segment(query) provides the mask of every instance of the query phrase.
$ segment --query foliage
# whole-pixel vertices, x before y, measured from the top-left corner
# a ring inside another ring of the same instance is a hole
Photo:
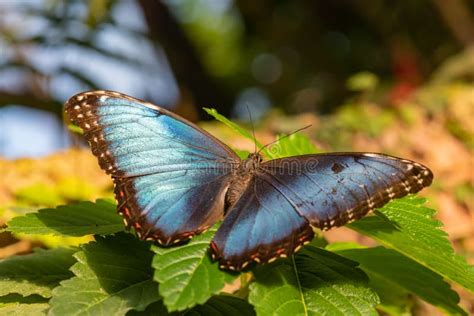
[[[17,217],[10,221],[8,226],[8,230],[15,233],[40,234],[62,235],[69,236],[82,236],[92,234],[110,234],[124,230],[122,219],[116,213],[114,204],[105,200],[99,200],[95,203],[89,202],[83,202],[67,206],[60,206],[54,209],[42,209],[37,212],[28,214],[24,216]]]
[[[310,314],[351,315],[355,314],[368,315],[377,315],[375,307],[379,301],[377,294],[368,286],[368,278],[358,267],[358,262],[345,259],[335,254],[312,246],[309,246],[289,260],[274,264],[273,266],[261,267],[255,270],[256,281],[250,287],[249,301],[254,305],[258,315],[271,315]]]
[[[262,149],[264,146],[254,138],[254,136],[246,130],[230,120],[224,116],[218,113],[216,109],[210,108],[204,108],[204,109],[208,114],[212,116],[217,120],[225,124],[238,133],[254,142],[259,149]],[[272,156],[265,150],[267,149],[263,149],[264,153],[268,156]]]
[[[59,281],[72,277],[72,273],[68,270],[75,262],[72,256],[76,249],[56,248],[57,249],[46,250],[38,249],[33,253],[28,255],[8,258],[0,262],[0,295],[5,296],[12,293],[19,294],[25,297],[32,295],[38,295],[46,298],[50,298],[52,289],[59,285]]]
[[[474,293],[474,267],[466,265],[465,259],[455,254],[445,232],[440,229],[441,223],[433,218],[435,211],[424,206],[424,199],[412,197],[403,198],[391,202],[379,210],[380,216],[366,217],[347,226],[378,241],[382,244],[395,250],[437,273],[449,280],[456,282]]]
[[[428,302],[442,309],[451,314],[462,314],[463,312],[457,304],[460,301],[458,296],[443,279],[439,274],[433,272],[424,266],[393,250],[382,247],[366,248],[361,248],[357,249],[352,246],[347,249],[336,249],[332,248],[336,253],[352,260],[359,262],[361,268],[368,274],[372,284],[372,288],[377,289],[383,305],[393,305],[397,300],[406,301],[408,297],[409,293],[414,293]],[[401,293],[396,300],[391,300],[395,294]]]
[[[216,264],[213,264],[207,252],[210,241],[217,230],[217,225],[204,233],[196,237],[189,243],[179,248],[165,248],[154,246],[153,250],[156,254],[152,264],[155,269],[155,274],[154,278],[160,285],[160,294],[164,298],[164,302],[170,311],[178,310],[184,310],[197,304],[203,304],[214,294],[218,293],[222,289],[226,283],[231,283],[236,277],[235,275],[223,273],[219,270]]]
[[[346,84],[349,90],[361,92],[374,90],[378,84],[378,80],[377,76],[372,73],[368,72],[359,72],[350,77],[347,81]]]
[[[150,304],[159,300],[157,285],[152,279],[153,271],[151,267],[152,254],[149,250],[150,244],[142,243],[129,234],[122,233],[114,236],[97,237],[95,241],[81,247],[81,250],[73,255],[77,262],[71,269],[75,276],[64,281],[53,292],[53,296],[50,302],[51,307],[49,315],[87,314],[100,315],[122,315],[131,310],[143,310]]]
[[[435,211],[424,206],[424,200],[411,196],[391,202],[372,215],[347,226],[369,237],[383,245],[366,249],[356,244],[326,244],[324,240],[312,243],[290,258],[278,260],[271,264],[256,267],[240,274],[240,282],[236,281],[237,274],[222,270],[209,258],[208,245],[217,229],[217,225],[182,246],[163,248],[137,239],[133,234],[124,232],[119,218],[114,212],[114,203],[100,199],[96,203],[84,202],[45,209],[12,219],[7,225],[9,231],[39,234],[54,234],[62,237],[95,234],[95,240],[76,248],[39,250],[27,256],[11,257],[0,262],[0,313],[39,314],[112,315],[163,315],[179,313],[194,315],[250,315],[301,314],[305,315],[336,314],[376,315],[379,310],[391,315],[410,312],[414,296],[450,314],[467,314],[459,305],[459,297],[447,281],[452,282],[470,291],[474,291],[474,269],[455,253],[439,223],[433,218]],[[300,133],[280,140],[269,151],[269,155],[275,157],[315,152],[314,146]],[[240,127],[232,125],[233,130],[240,131]],[[219,113],[210,111],[213,116]]]

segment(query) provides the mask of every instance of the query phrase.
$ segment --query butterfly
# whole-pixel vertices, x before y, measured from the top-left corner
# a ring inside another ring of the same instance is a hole
[[[183,242],[205,231],[218,221],[223,220],[210,245],[212,258],[218,261],[221,269],[240,270],[253,263],[267,263],[293,254],[314,237],[314,229],[326,230],[360,218],[393,199],[417,192],[431,184],[434,175],[428,168],[416,162],[376,153],[332,153],[305,155],[264,161],[259,153],[251,153],[247,159],[242,160],[226,145],[196,125],[161,107],[117,92],[99,90],[77,94],[65,103],[65,113],[73,123],[81,128],[100,166],[113,180],[118,213],[122,215],[127,228],[133,227],[138,237],[167,246]]]

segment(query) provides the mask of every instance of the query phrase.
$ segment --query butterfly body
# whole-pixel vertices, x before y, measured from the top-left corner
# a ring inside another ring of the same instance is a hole
[[[255,175],[259,166],[263,159],[259,154],[255,153],[256,154],[250,154],[247,159],[243,160],[237,167],[233,172],[233,176],[226,194],[226,209],[230,208],[240,197],[248,185],[251,180]]]
[[[357,219],[394,198],[417,192],[431,183],[433,175],[427,167],[413,161],[375,153],[333,153],[298,156],[266,161],[257,153],[250,154],[247,159],[241,160],[230,148],[197,126],[158,106],[113,91],[92,91],[78,94],[65,103],[65,112],[72,122],[81,127],[100,165],[113,178],[118,209],[128,227],[133,227],[140,238],[153,240],[162,245],[170,245],[182,242],[202,232],[218,221],[224,219],[211,243],[211,253],[224,269],[241,270],[253,262],[262,263],[289,256],[313,238],[315,228],[325,230]]]

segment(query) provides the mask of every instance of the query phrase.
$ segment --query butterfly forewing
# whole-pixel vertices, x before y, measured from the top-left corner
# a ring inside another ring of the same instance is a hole
[[[239,158],[225,145],[201,129],[170,112],[157,106],[119,93],[108,91],[93,91],[79,94],[69,99],[65,106],[66,113],[73,123],[82,128],[94,154],[98,157],[100,166],[113,178],[115,185],[115,194],[119,204],[118,210],[125,218],[127,224],[134,226],[141,238],[152,238],[164,244],[168,244],[186,239],[210,226],[222,216],[224,207],[224,195],[229,182],[233,164],[239,164]]]
[[[431,184],[433,176],[430,170],[421,164],[408,160],[381,154],[369,153],[335,153],[329,154],[309,155],[279,159],[262,164],[260,170],[269,176],[275,189],[281,192],[295,205],[295,211],[306,218],[312,225],[322,229],[328,229],[334,226],[341,226],[352,220],[360,218],[375,208],[382,206],[394,198],[402,197],[410,193],[414,193]]]

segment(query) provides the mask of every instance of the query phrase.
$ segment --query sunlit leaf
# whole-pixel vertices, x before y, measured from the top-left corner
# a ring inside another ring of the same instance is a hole
[[[203,108],[208,114],[212,116],[217,120],[223,123],[235,131],[239,134],[249,139],[256,144],[258,148],[262,148],[263,146],[259,141],[255,139],[253,135],[246,130],[217,112],[217,110],[212,108]],[[266,149],[261,150],[264,152],[267,157],[272,157],[270,153],[268,153]]]
[[[191,307],[197,304],[203,304],[214,294],[218,293],[226,284],[231,282],[237,277],[219,269],[217,263],[211,261],[208,251],[210,242],[218,227],[214,226],[206,232],[193,238],[190,242],[182,246],[176,247],[164,248],[156,246],[152,248],[156,254],[153,260],[153,266],[155,269],[155,280],[160,283],[160,295],[164,298],[164,302],[169,311],[180,311]]]
[[[385,314],[393,316],[408,316],[412,314],[411,311],[415,304],[415,297],[409,292],[395,283],[390,282],[386,279],[382,278],[375,274],[369,273],[365,270],[370,279],[369,285],[378,295],[380,299],[380,303],[377,306],[377,310],[381,311]]]
[[[424,199],[411,196],[401,199],[394,200],[378,211],[384,216],[368,216],[347,226],[378,241],[382,244],[399,252],[447,279],[456,282],[470,291],[474,291],[474,267],[468,265],[464,258],[455,254],[447,235],[441,228],[442,224],[433,218],[435,211],[424,206]]]
[[[210,299],[203,305],[199,305],[195,307],[186,313],[186,315],[193,316],[251,316],[255,315],[254,308],[246,301],[240,298],[233,296],[222,294],[223,295],[214,296]]]
[[[369,91],[375,89],[379,81],[377,76],[374,74],[370,72],[364,71],[365,72],[360,72],[353,75],[347,80],[346,85],[349,90],[362,92],[365,91]]]
[[[68,124],[67,126],[70,131],[74,133],[76,133],[81,135],[83,134],[83,130],[79,127],[73,124]]]
[[[81,247],[82,251],[78,252],[75,256],[78,262],[72,268],[75,277],[62,282],[53,292],[53,296],[50,302],[51,308],[49,315],[124,315],[130,310],[144,310],[150,304],[160,299],[158,292],[158,284],[152,280],[153,269],[150,267],[153,254],[149,249],[149,244],[138,240],[130,234],[120,233],[113,236],[97,237],[97,240]]]
[[[258,315],[377,315],[375,307],[379,302],[377,295],[369,288],[367,276],[357,267],[357,263],[327,251],[312,246],[308,246],[289,260],[276,262],[273,266],[263,266],[255,270],[256,283],[251,284],[249,300],[256,310]]]
[[[427,302],[442,309],[451,314],[466,314],[458,305],[459,301],[459,296],[451,289],[449,284],[444,281],[442,276],[428,269],[422,265],[408,258],[393,250],[380,247],[375,248],[355,249],[349,249],[337,251],[338,254],[355,261],[359,262],[361,268],[368,274],[371,279],[371,285],[380,288],[384,286],[390,289],[384,293],[395,292],[402,293],[393,289],[401,288],[407,293],[412,293],[418,296]]]
[[[316,147],[306,135],[300,133],[296,133],[289,136],[281,135],[277,138],[282,138],[273,145],[269,147],[269,151],[273,158],[280,158],[294,156],[298,155],[313,154],[318,152]]]
[[[0,315],[7,316],[29,316],[46,315],[49,305],[46,299],[40,296],[32,295],[25,297],[18,294],[12,294],[0,297]]]
[[[0,261],[0,297],[12,293],[17,293],[26,296],[36,294],[45,297],[50,297],[52,289],[58,285],[60,281],[68,279],[74,275],[68,270],[76,261],[72,256],[77,249],[58,248],[49,250],[37,249],[31,254],[11,257]]]
[[[223,295],[212,296],[204,305],[198,305],[182,313],[171,312],[173,313],[168,312],[162,301],[156,302],[148,306],[146,310],[141,312],[133,311],[129,312],[126,316],[153,316],[157,315],[161,316],[174,315],[199,316],[251,316],[255,315],[253,307],[245,300],[234,296],[222,294]]]
[[[15,195],[18,200],[23,202],[41,206],[45,206],[56,205],[64,201],[55,187],[41,183],[36,184],[22,188],[15,193]]]
[[[7,230],[15,233],[38,234],[45,234],[69,236],[82,236],[92,234],[110,234],[125,230],[121,217],[116,212],[116,208],[115,204],[107,200],[97,200],[96,203],[90,202],[82,202],[69,205],[59,206],[54,209],[50,208],[40,210],[34,213],[30,213],[24,216],[15,217],[7,223]]]

